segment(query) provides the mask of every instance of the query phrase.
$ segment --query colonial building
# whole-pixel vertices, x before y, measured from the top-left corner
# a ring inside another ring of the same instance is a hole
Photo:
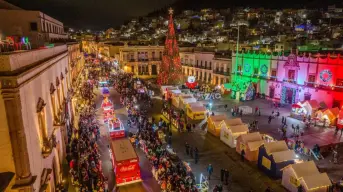
[[[241,98],[246,94],[247,88],[251,84],[256,92],[264,95],[268,98],[277,100],[285,104],[292,104],[306,100],[316,100],[319,102],[325,102],[328,107],[340,106],[343,99],[343,73],[339,72],[343,69],[343,59],[340,54],[336,55],[331,54],[298,54],[294,53],[288,54],[275,54],[248,52],[233,54],[232,58],[233,62],[233,70],[232,83],[226,85],[227,88],[239,93]],[[232,95],[236,97],[237,93]]]
[[[0,80],[1,84],[0,113],[0,154],[1,158],[0,169],[0,173],[7,172],[14,173],[15,176],[7,187],[5,191],[55,191],[57,185],[62,182],[62,162],[65,156],[65,148],[67,140],[66,129],[71,124],[70,120],[74,112],[71,96],[72,81],[80,74],[83,67],[83,61],[78,44],[68,44],[42,49],[23,52],[14,52],[0,55]]]
[[[123,45],[125,46],[119,48],[119,59],[118,59],[121,66],[123,66],[125,71],[134,73],[136,76],[145,77],[155,77],[158,75],[160,66],[162,61],[162,56],[164,47],[162,46],[139,46],[134,45],[130,46],[127,44]]]
[[[231,60],[230,55],[224,54],[223,53],[207,52],[192,51],[188,52],[180,52],[180,56],[183,69],[183,73],[187,76],[196,76],[197,80],[198,80],[204,83],[215,85],[221,85],[225,83],[229,82],[230,78]]]
[[[14,41],[14,43],[19,43],[23,37],[27,37],[33,48],[36,48],[42,46],[47,43],[57,41],[63,40],[67,39],[67,35],[64,31],[64,27],[63,23],[39,11],[34,11],[24,10],[14,6],[6,2],[1,1],[0,6],[0,34],[4,37],[2,38],[11,37]]]

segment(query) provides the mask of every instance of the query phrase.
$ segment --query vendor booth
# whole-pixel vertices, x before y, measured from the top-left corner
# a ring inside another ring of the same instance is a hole
[[[277,178],[277,179],[282,177],[282,169],[287,166],[291,164],[294,164],[296,159],[296,155],[294,151],[289,149],[285,141],[281,140],[283,141],[278,141],[274,142],[266,143],[259,147],[258,163],[257,164],[260,170],[261,170],[269,176],[273,178]]]
[[[237,139],[236,150],[240,155],[243,150],[245,153],[245,159],[249,160],[250,161],[256,161],[258,160],[258,156],[259,148],[264,142],[259,132],[253,132],[255,133],[251,133],[240,135]]]
[[[220,125],[223,120],[227,120],[229,119],[225,116],[227,115],[213,115],[215,116],[210,116],[207,120],[207,132],[208,132],[217,137],[221,136],[220,135],[220,131],[221,127]]]
[[[249,115],[253,113],[253,111],[251,107],[247,106],[239,106],[239,111],[242,111],[243,115]]]
[[[196,103],[190,103],[189,105],[188,103],[186,110],[187,116],[193,120],[200,120],[205,119],[206,109],[205,107],[200,104]]]
[[[308,100],[310,101],[305,101],[302,105],[302,106],[305,110],[305,114],[304,114],[306,117],[310,115],[311,116],[313,116],[318,109],[320,108],[319,103],[315,100]]]
[[[321,122],[322,120],[323,126],[325,121],[325,126],[334,126],[336,123],[337,118],[339,114],[339,110],[336,106],[336,108],[331,108],[324,111],[323,114],[322,119],[320,119]]]
[[[298,189],[301,184],[302,187],[304,192],[312,191],[319,192],[326,192],[328,191],[328,187],[332,185],[330,180],[327,174],[325,173],[320,173],[317,168],[315,163],[312,161],[303,161],[305,162],[290,165],[284,168],[283,167],[282,182],[282,186],[286,188],[288,191],[292,192],[296,192],[300,191]]]
[[[185,110],[187,105],[191,103],[195,103],[197,102],[196,98],[192,97],[180,97],[179,104],[179,109]]]
[[[223,124],[222,124],[223,126],[220,131],[220,140],[231,147],[231,148],[235,148],[236,147],[237,139],[240,135],[243,135],[248,133],[249,132],[248,125],[244,124],[230,126],[228,127]]]
[[[240,119],[242,118],[232,118],[234,119],[229,119],[222,121],[220,126],[223,127],[221,126],[226,126],[224,127],[229,128],[229,126],[233,126],[243,124],[242,120]]]
[[[176,96],[172,97],[172,106],[173,104],[176,108],[180,108],[181,104],[181,99],[185,99],[192,98],[194,97],[190,94],[181,94],[183,93],[180,94]]]

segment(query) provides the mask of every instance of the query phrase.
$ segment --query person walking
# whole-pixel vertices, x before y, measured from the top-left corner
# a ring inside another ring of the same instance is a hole
[[[224,180],[225,170],[223,169],[221,169],[221,182],[225,181]]]
[[[207,168],[208,176],[209,181],[213,172],[213,167],[210,163]]]
[[[244,162],[245,154],[245,152],[243,148],[241,151],[241,161]]]
[[[194,154],[195,164],[199,163],[198,162],[199,157],[198,156],[198,150],[196,146],[194,149]]]
[[[226,168],[224,171],[225,181],[225,185],[228,185],[229,175],[230,177],[229,172]]]
[[[272,119],[272,116],[269,116],[268,119],[268,124],[270,124]]]
[[[185,147],[187,156],[188,154],[189,156],[189,149],[190,147],[188,143],[186,141]]]

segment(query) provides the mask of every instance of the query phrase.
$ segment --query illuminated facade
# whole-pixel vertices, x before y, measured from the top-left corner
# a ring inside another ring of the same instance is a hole
[[[183,74],[186,76],[196,76],[197,80],[207,84],[216,85],[221,85],[230,82],[231,61],[231,57],[221,54],[215,54],[215,52],[202,52],[200,51],[190,52],[184,51],[186,52],[180,52],[180,56],[181,60]]]
[[[119,62],[126,72],[132,72],[135,76],[142,77],[156,77],[159,73],[162,60],[163,46],[131,46],[127,44],[123,46],[119,47]]]
[[[70,120],[73,114],[73,108],[71,102],[71,96],[72,78],[77,73],[71,74],[75,69],[83,66],[79,46],[78,44],[70,44],[57,46],[50,48],[0,55],[0,65],[2,66],[0,70],[1,91],[0,108],[0,154],[1,158],[0,169],[0,173],[7,172],[11,172],[15,174],[9,185],[4,191],[55,191],[58,184],[62,183],[62,162],[65,157],[65,151],[67,139],[66,129],[71,124]]]
[[[334,106],[340,106],[343,99],[343,73],[339,73],[343,68],[343,58],[339,55],[301,54],[290,54],[286,55],[248,52],[233,54],[232,58],[233,62],[232,79],[232,83],[224,85],[229,89],[231,89],[237,92],[244,93],[249,85],[252,85],[256,93],[264,94],[266,98],[277,100],[284,104],[291,104],[306,100],[316,100],[319,102],[325,102],[328,107]]]

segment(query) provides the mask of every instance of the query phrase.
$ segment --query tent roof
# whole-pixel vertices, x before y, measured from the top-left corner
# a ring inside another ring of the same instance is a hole
[[[129,140],[129,139],[124,138],[126,139],[122,139],[112,140],[111,143],[111,147],[115,156],[116,161],[130,160],[131,159],[137,158],[137,155],[133,148],[131,143]]]
[[[247,144],[248,146],[251,151],[255,151],[259,149],[260,146],[264,144],[264,140],[257,140],[259,141],[255,141],[249,142]]]
[[[330,120],[337,118],[337,117],[339,113],[339,109],[337,107],[335,108],[331,108],[324,111],[323,115],[327,115]]]
[[[296,175],[297,179],[301,178],[305,176],[311,175],[319,173],[319,172],[314,162],[315,161],[304,161],[304,162],[291,165]]]
[[[206,111],[206,108],[203,106],[198,106],[192,105],[194,106],[190,106],[190,107],[193,113],[194,112],[202,112]]]
[[[284,151],[288,150],[288,147],[285,141],[281,140],[283,141],[278,141],[267,143],[264,144],[264,146],[266,150],[267,154],[269,154],[269,155],[276,152]]]
[[[310,107],[311,106],[312,109],[318,109],[319,107],[319,105],[317,101],[315,100],[311,100],[307,101],[303,104],[307,103]]]
[[[247,125],[246,124],[242,124],[240,125],[230,126],[231,132],[233,133],[237,133],[248,132],[249,130]]]
[[[272,153],[274,160],[276,163],[292,160],[296,159],[296,155],[294,151],[292,150],[288,150],[284,151],[281,151]]]
[[[209,118],[210,120],[214,122],[215,121],[222,121],[228,119],[226,116],[227,115],[216,115],[212,116],[212,114]]]
[[[243,123],[241,119],[242,118],[232,118],[234,119],[230,119],[224,120],[225,125],[228,126],[238,125],[243,124]]]
[[[252,132],[254,133],[250,133],[239,136],[241,137],[243,142],[245,143],[259,141],[263,141],[262,137],[259,132]]]
[[[197,100],[196,99],[192,97],[193,98],[184,98],[182,99],[184,103],[190,103],[188,104],[195,103],[196,103]]]
[[[328,186],[332,184],[331,181],[326,173],[317,173],[319,174],[314,174],[306,176],[303,177],[304,182],[308,189],[311,189],[321,187]]]

